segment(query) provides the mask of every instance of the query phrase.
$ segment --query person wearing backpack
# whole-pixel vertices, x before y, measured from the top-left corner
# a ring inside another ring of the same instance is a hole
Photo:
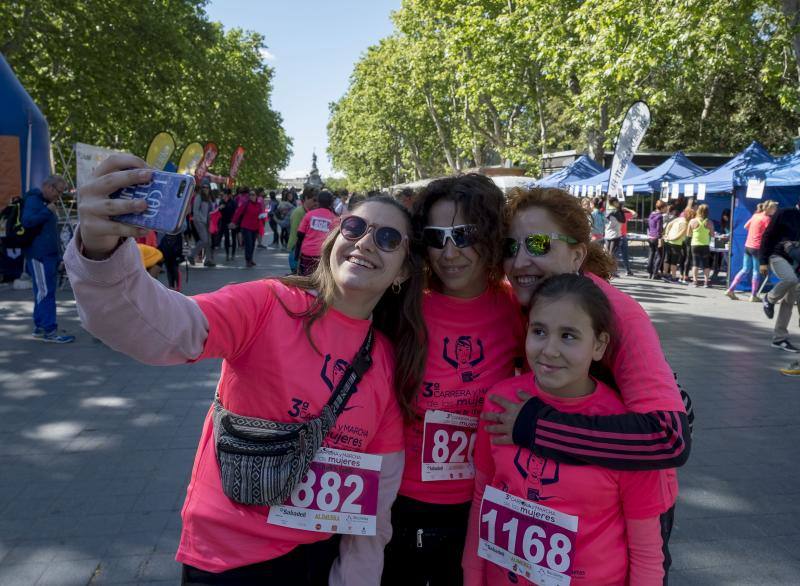
[[[34,188],[26,193],[23,200],[22,225],[26,231],[32,231],[36,234],[24,250],[26,257],[26,270],[32,278],[34,298],[34,309],[33,318],[35,327],[33,333],[33,337],[46,342],[62,344],[74,342],[75,337],[71,335],[59,335],[57,327],[55,295],[58,269],[61,259],[58,235],[58,222],[55,203],[68,186],[65,179],[58,175],[51,175],[44,180],[41,190]]]

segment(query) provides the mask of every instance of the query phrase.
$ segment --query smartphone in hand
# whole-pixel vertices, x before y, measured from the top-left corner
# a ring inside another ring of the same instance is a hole
[[[152,178],[149,183],[130,186],[117,191],[109,196],[113,199],[146,199],[148,204],[147,209],[141,213],[112,216],[113,220],[126,224],[170,234],[177,234],[182,232],[185,217],[188,211],[194,189],[195,181],[193,177],[189,175],[159,171],[153,171]]]

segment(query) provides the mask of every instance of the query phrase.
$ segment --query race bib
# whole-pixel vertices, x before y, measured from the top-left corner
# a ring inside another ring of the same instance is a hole
[[[306,474],[283,505],[271,507],[266,521],[271,524],[311,531],[372,536],[376,535],[376,517],[382,456],[346,451],[322,447],[317,453]]]
[[[562,586],[570,584],[571,569],[578,524],[578,517],[565,514],[533,502],[509,494],[487,485],[481,504],[478,555],[483,558],[515,573],[540,586]]]
[[[325,218],[314,217],[310,219],[309,225],[312,230],[328,233],[330,231],[330,227],[331,221]]]
[[[433,410],[425,412],[424,425],[421,477],[422,481],[459,480],[474,478],[473,452],[478,424],[478,418],[439,410]]]

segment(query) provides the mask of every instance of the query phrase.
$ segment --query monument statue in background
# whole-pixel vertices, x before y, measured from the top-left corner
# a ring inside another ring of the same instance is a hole
[[[317,156],[314,151],[312,155],[312,168],[310,173],[304,184],[304,188],[309,187],[314,188],[320,190],[323,186],[323,182],[320,176],[319,171],[317,165]]]

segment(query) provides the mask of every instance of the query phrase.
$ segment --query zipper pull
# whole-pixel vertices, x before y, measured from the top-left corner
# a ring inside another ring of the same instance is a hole
[[[421,549],[423,546],[423,540],[422,542],[423,534],[423,529],[418,529],[417,532],[417,548]]]

